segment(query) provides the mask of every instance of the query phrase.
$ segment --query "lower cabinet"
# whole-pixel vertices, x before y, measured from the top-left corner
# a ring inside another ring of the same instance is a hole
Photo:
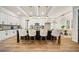
[[[0,31],[0,40],[4,40],[6,38],[5,35],[5,31]]]
[[[16,36],[16,30],[7,30],[5,31],[0,31],[0,40],[4,40],[14,36]]]

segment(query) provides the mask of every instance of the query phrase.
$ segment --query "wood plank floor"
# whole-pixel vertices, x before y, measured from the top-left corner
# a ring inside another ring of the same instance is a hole
[[[16,37],[11,38],[0,42],[0,52],[34,52],[32,51],[37,52],[38,50],[38,52],[42,51],[43,52],[61,52],[59,51],[64,52],[73,52],[71,51],[75,52],[79,51],[79,44],[78,44],[74,42],[73,43],[70,37],[64,37],[64,35],[61,39],[61,45],[58,45],[56,41],[56,43],[51,41],[46,41],[48,42],[42,41],[43,42],[37,41],[32,42],[34,43],[28,43],[28,41],[25,45],[23,42],[17,43],[16,41]]]

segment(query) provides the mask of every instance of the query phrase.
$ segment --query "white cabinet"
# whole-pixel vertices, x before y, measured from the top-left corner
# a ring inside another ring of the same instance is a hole
[[[0,24],[11,25],[19,25],[19,23],[18,18],[15,17],[3,12],[0,12]],[[16,35],[16,30],[3,30],[5,31],[0,31],[0,40],[4,40],[8,38],[12,37]]]
[[[14,18],[14,23],[15,25],[19,25],[19,21],[18,18]]]
[[[15,30],[9,30],[8,33],[9,36],[7,37],[12,37],[16,35]]]
[[[11,18],[8,14],[6,20],[7,18],[6,23],[6,24],[11,25],[12,23],[12,22]]]
[[[5,34],[6,39],[12,37],[16,35],[16,34],[15,30],[7,30],[6,29]]]
[[[1,17],[1,13],[0,16],[0,24],[2,24]]]
[[[18,18],[17,20],[17,24],[18,26],[20,22]]]
[[[10,37],[10,34],[8,29],[7,31],[6,29],[5,34],[6,39]]]
[[[3,24],[7,24],[8,23],[7,19],[7,15],[4,13],[0,12],[0,23]]]
[[[0,12],[0,24],[4,24],[15,25],[19,25],[19,23],[18,18],[7,14],[3,12]]]
[[[2,14],[0,11],[0,24],[2,24],[3,19]]]
[[[0,31],[0,40],[2,40],[6,39],[5,35],[5,31]]]
[[[16,30],[7,30],[5,31],[0,31],[0,40],[4,40],[14,36],[16,36]]]
[[[14,21],[13,19],[15,19],[11,16],[10,15],[9,24],[12,25],[13,25]]]
[[[3,37],[2,31],[0,31],[0,40],[2,40],[2,35]]]
[[[8,15],[7,17],[7,23],[9,26],[10,23],[10,19]]]
[[[13,24],[16,25],[17,25],[17,21],[15,17],[13,20],[14,20]]]
[[[7,21],[6,16],[3,12],[2,17],[2,24],[7,24]]]

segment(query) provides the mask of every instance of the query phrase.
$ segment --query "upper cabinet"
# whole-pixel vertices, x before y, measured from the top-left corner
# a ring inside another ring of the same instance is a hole
[[[11,25],[19,25],[19,22],[17,17],[9,15],[9,14],[2,12],[0,12],[0,24],[4,24]]]
[[[2,24],[2,18],[3,20],[2,14],[0,11],[0,24]]]

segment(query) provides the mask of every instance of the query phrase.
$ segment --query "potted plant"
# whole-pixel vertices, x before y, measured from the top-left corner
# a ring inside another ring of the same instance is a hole
[[[64,32],[64,35],[67,35],[67,30],[65,30],[65,27],[67,26],[63,25],[61,27]]]
[[[63,31],[65,27],[65,26],[66,25],[62,25],[61,27]]]
[[[62,25],[61,27],[62,31],[61,34],[64,34],[64,31],[65,25]]]

